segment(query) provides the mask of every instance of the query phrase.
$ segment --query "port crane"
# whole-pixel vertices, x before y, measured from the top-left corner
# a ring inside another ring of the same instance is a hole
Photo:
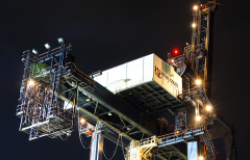
[[[216,152],[211,137],[212,131],[207,128],[216,125],[215,120],[223,125],[225,129],[221,133],[233,133],[233,128],[220,118],[214,116],[213,106],[209,100],[209,89],[208,80],[211,73],[210,28],[211,15],[216,3],[213,5],[204,7],[200,4],[193,6],[192,43],[184,48],[184,53],[179,56],[173,57],[169,54],[167,62],[152,54],[107,71],[100,71],[87,75],[77,68],[74,62],[75,57],[71,54],[72,44],[66,45],[62,38],[57,39],[61,46],[52,50],[48,43],[44,44],[48,52],[40,54],[34,49],[23,52],[24,72],[16,114],[21,119],[19,131],[29,134],[29,140],[34,140],[45,136],[64,139],[70,136],[74,129],[73,124],[77,122],[80,142],[84,148],[91,149],[90,160],[102,160],[102,153],[108,160],[113,158],[114,154],[109,159],[103,150],[104,145],[103,141],[104,137],[117,144],[115,151],[119,144],[123,149],[125,160],[135,160],[150,159],[155,156],[161,159],[216,159]],[[164,115],[175,115],[175,124],[174,129],[169,128]],[[140,66],[137,64],[142,64],[144,70],[139,79],[135,75],[130,68]],[[82,136],[87,136],[92,138],[90,147],[85,145]],[[233,159],[233,143],[231,140],[228,154],[228,158]],[[115,74],[122,77],[113,80],[109,77]],[[149,76],[147,71],[149,65],[152,71]],[[204,144],[204,151],[200,149],[200,143]],[[118,75],[122,69],[126,75]],[[178,145],[184,146],[182,150],[178,149]]]

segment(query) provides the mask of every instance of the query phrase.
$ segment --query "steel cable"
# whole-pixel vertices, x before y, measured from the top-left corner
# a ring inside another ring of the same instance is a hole
[[[112,160],[114,157],[117,151],[118,146],[120,137],[120,134],[119,134],[117,143],[114,151],[112,156],[110,157],[112,158],[107,158],[106,154],[105,154],[103,145],[103,141],[102,140],[101,145],[103,149],[102,153],[103,151],[104,157],[108,160]]]
[[[60,139],[64,141],[68,139],[69,136],[68,136],[65,138],[64,138],[60,135],[59,134]]]
[[[81,144],[84,149],[89,149],[89,148],[91,144],[87,147],[83,144],[80,132],[80,128],[79,130],[80,126],[79,119],[79,107],[77,108],[78,114],[78,125],[79,139]]]
[[[124,159],[126,160],[126,157],[124,153],[124,149],[123,144],[122,135],[121,133],[121,138],[122,148]]]

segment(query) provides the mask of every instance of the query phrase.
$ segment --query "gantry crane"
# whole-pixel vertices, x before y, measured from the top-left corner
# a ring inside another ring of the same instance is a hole
[[[74,57],[71,53],[72,48],[71,44],[65,45],[64,40],[59,38],[60,47],[52,49],[48,43],[45,44],[47,52],[39,54],[35,49],[24,51],[22,59],[25,65],[22,83],[20,91],[20,96],[16,114],[21,120],[19,130],[29,134],[29,140],[37,139],[45,136],[64,139],[70,136],[74,129],[73,124],[78,123],[79,140],[84,148],[91,149],[90,160],[101,160],[103,154],[106,159],[113,159],[114,153],[111,158],[108,158],[103,150],[104,145],[103,141],[105,137],[116,144],[116,150],[119,144],[124,152],[124,159],[131,160],[151,159],[153,155],[161,159],[197,159],[198,157],[206,159],[216,159],[216,151],[210,136],[212,132],[208,127],[217,124],[213,121],[216,120],[227,128],[220,133],[227,133],[228,129],[233,134],[233,128],[220,118],[215,119],[212,105],[207,94],[209,91],[208,78],[211,71],[210,59],[210,19],[216,3],[211,6],[201,4],[194,6],[193,21],[192,43],[184,48],[184,53],[179,56],[171,58],[170,55],[166,63],[155,55],[149,55],[144,57],[137,61],[130,62],[125,64],[126,78],[112,80],[108,83],[109,80],[107,75],[112,75],[115,70],[100,71],[87,75],[78,69],[74,63]],[[143,83],[128,77],[130,67],[141,62],[144,66]],[[173,130],[168,126],[167,120],[163,116],[167,114],[175,115],[176,123]],[[81,136],[92,137],[91,146],[86,146]],[[145,76],[145,68],[152,65],[154,69],[151,76]],[[200,151],[200,143],[204,143],[205,151]],[[178,149],[178,145],[184,146],[182,150]],[[227,157],[231,158],[233,154],[229,152]],[[154,66],[151,64],[162,64],[159,66]],[[233,142],[229,141],[232,147]],[[153,62],[149,61],[153,58]]]

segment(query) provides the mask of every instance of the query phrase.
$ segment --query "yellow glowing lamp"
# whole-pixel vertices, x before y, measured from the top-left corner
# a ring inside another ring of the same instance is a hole
[[[81,124],[85,123],[85,119],[81,118],[80,121],[80,123],[83,123]]]
[[[200,160],[204,160],[203,156],[199,156],[198,160],[199,159]]]
[[[196,116],[196,120],[199,121],[201,120],[201,117],[200,116]]]
[[[31,79],[28,81],[28,85],[33,86],[35,85],[35,81]]]
[[[202,81],[201,83],[201,80],[198,79],[194,82],[198,85],[201,85]]]
[[[212,107],[209,105],[207,105],[206,108],[207,111],[211,111]]]

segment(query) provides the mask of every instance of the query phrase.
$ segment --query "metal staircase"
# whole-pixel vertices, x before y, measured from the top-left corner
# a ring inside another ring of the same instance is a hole
[[[216,158],[216,156],[213,143],[212,142],[211,140],[210,142],[210,138],[208,133],[206,129],[204,130],[204,134],[202,135],[205,145],[207,149],[207,156],[206,154],[207,158],[208,159],[215,160]]]

